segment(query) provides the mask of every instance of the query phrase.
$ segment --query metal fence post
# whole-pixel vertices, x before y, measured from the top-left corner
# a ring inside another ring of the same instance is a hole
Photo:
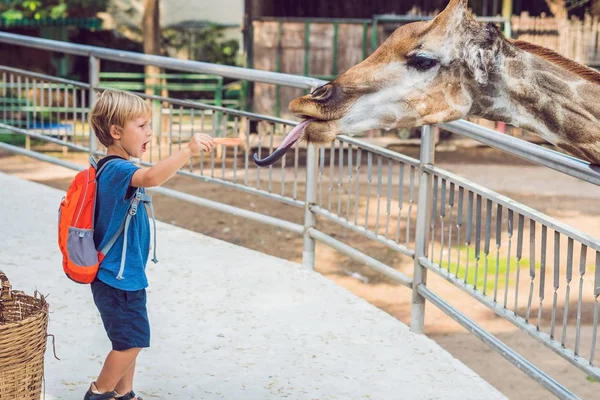
[[[90,86],[88,96],[88,110],[92,111],[91,110],[96,100],[96,94],[95,90],[99,84],[100,63],[97,57],[91,56],[89,58],[89,82]],[[97,142],[94,133],[90,124],[89,131],[89,153],[90,157],[94,157],[97,150]],[[88,114],[89,117],[89,111]]]
[[[435,152],[435,141],[434,128],[431,126],[422,127],[420,155],[418,204],[416,224],[415,249],[413,281],[413,286],[410,330],[416,333],[422,333],[424,322],[425,300],[418,292],[418,286],[426,283],[426,268],[420,265],[419,258],[427,255],[427,242],[429,221],[431,213],[432,189],[432,176],[424,171],[423,167],[428,164],[433,164]]]
[[[303,266],[308,268],[314,270],[315,266],[315,240],[309,234],[309,229],[314,227],[316,224],[316,215],[310,210],[310,206],[316,203],[317,189],[317,162],[318,164],[316,144],[308,143],[307,149],[306,184],[305,207],[304,230],[304,238],[302,262]]]

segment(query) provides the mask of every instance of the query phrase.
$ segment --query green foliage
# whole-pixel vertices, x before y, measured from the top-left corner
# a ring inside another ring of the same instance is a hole
[[[50,18],[54,19],[70,17],[94,17],[98,12],[107,10],[108,0],[0,0],[0,17],[9,20],[18,20],[28,18],[37,20],[45,18]]]
[[[21,135],[13,134],[9,132],[0,132],[0,141],[1,143],[5,143],[13,145],[21,146],[25,144],[26,140],[24,135]]]

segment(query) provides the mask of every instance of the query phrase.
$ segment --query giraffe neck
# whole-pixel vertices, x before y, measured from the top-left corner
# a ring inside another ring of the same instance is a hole
[[[550,142],[579,157],[594,163],[600,163],[600,85],[584,79],[580,76],[542,58],[507,43],[502,49],[497,67],[491,75],[489,84],[484,87],[472,85],[473,103],[471,114],[495,121],[502,121],[533,132]]]

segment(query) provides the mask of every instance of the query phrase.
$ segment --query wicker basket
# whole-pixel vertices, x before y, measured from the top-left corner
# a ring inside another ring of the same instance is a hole
[[[19,291],[12,291],[11,286],[5,274],[0,270],[0,400],[40,400],[44,367],[44,355],[46,347],[48,315],[48,305],[43,296],[38,296],[37,291],[33,296],[29,296]]]

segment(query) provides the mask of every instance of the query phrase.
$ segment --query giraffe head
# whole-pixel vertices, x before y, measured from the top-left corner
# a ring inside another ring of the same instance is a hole
[[[475,21],[467,8],[467,0],[451,0],[447,8],[431,21],[407,24],[397,29],[373,54],[332,81],[316,89],[310,94],[293,100],[289,106],[291,112],[305,120],[298,129],[290,133],[279,154],[300,138],[319,144],[327,143],[335,139],[336,134],[352,134],[371,129],[408,128],[460,119],[470,114],[473,104],[473,90],[486,85],[493,66],[495,57],[505,39],[494,24],[483,25]]]
[[[474,84],[486,86],[497,54],[504,38],[494,24],[483,25],[475,21],[467,9],[467,0],[452,0],[445,10],[430,22],[416,22],[400,27],[368,58],[327,84],[308,95],[293,100],[288,108],[298,117],[314,119],[304,128],[304,136],[309,142],[324,143],[333,140],[336,134],[343,133],[351,134],[371,129],[406,128],[450,121],[467,116],[471,112]]]

